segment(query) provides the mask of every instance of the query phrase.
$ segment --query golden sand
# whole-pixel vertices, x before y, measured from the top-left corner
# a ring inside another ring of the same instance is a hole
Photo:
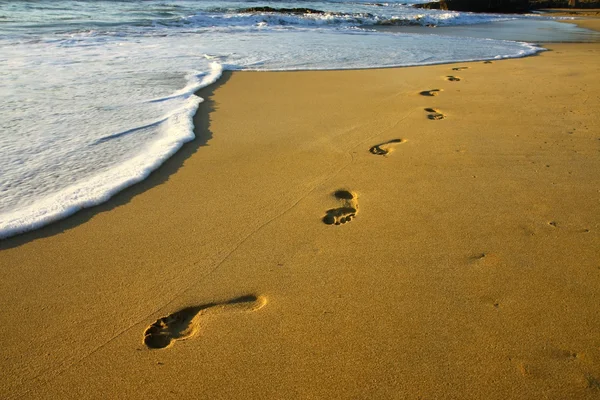
[[[0,323],[3,335],[0,363],[0,398],[146,399],[151,398],[246,399],[441,399],[597,399],[600,395],[600,79],[600,44],[556,44],[541,55],[522,59],[383,70],[262,73],[246,72],[226,73],[218,84],[200,91],[205,100],[196,117],[197,138],[144,182],[117,195],[111,201],[46,228],[0,243]]]

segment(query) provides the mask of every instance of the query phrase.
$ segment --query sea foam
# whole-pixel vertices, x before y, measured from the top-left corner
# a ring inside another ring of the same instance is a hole
[[[26,24],[18,19],[34,19],[30,10],[15,16],[0,32],[0,68],[3,72],[0,87],[0,239],[34,229],[104,201],[124,188],[144,179],[183,145],[194,138],[192,119],[202,99],[193,93],[219,79],[223,70],[313,70],[394,67],[525,56],[541,50],[538,46],[520,42],[425,35],[372,32],[357,25],[357,21],[340,23],[335,21],[312,23],[309,16],[249,16],[239,25],[225,22],[207,26],[207,21],[215,11],[188,12],[199,3],[183,1],[168,11],[168,17],[141,21],[119,20],[133,17],[119,9],[131,3],[95,2],[106,5],[106,15],[95,13],[91,23],[83,16],[58,29],[59,23],[44,13],[35,21]],[[417,12],[391,2],[388,10],[404,18],[416,18]],[[355,16],[382,7],[361,4],[346,14]],[[222,14],[213,20],[238,19],[237,7]],[[323,5],[338,9],[353,8],[352,3],[330,2]],[[445,13],[431,13],[439,21],[458,17]],[[144,15],[152,13],[148,9],[160,2],[144,2]],[[300,18],[301,22],[294,25],[287,18]],[[47,3],[59,8],[63,1]],[[380,13],[377,18],[388,18],[388,14]]]
[[[175,95],[184,100],[179,108],[170,112],[167,116],[156,124],[160,134],[158,138],[144,147],[140,154],[123,163],[119,164],[88,179],[67,187],[24,208],[9,214],[0,214],[0,239],[43,226],[51,222],[71,215],[81,209],[97,205],[104,202],[123,189],[141,181],[179,150],[183,144],[194,139],[192,120],[198,106],[204,100],[193,93],[199,89],[213,83],[221,76],[222,68],[218,63],[210,63],[210,72],[197,81],[191,83],[184,89]]]

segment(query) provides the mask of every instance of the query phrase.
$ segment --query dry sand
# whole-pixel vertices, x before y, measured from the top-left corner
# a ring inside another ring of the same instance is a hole
[[[218,85],[204,89],[196,123],[198,137],[144,182],[119,194],[110,202],[36,232],[0,242],[1,357],[0,398],[131,399],[166,398],[230,399],[359,399],[596,399],[600,397],[600,128],[600,44],[550,45],[551,51],[524,59],[383,70],[278,73],[227,73]]]

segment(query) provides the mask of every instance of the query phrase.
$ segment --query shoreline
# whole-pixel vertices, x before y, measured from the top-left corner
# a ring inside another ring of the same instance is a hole
[[[115,197],[145,181],[158,170],[162,168],[163,163],[150,172],[149,176],[117,191],[106,200],[93,205],[81,208],[74,212],[64,216],[53,218],[51,222],[42,223],[36,222],[36,228],[28,228],[6,236],[0,236],[0,249],[14,247],[40,237],[48,236],[77,225],[89,219],[93,214],[88,214],[75,219],[74,216],[88,210],[94,210],[98,207],[98,212],[102,212],[113,207],[102,207]],[[600,19],[590,17],[598,10],[565,10],[570,12],[561,14],[561,10],[548,9],[539,11],[550,11],[558,16],[564,16],[581,15],[588,18],[581,19],[576,21],[557,21],[576,25],[593,31],[600,32]],[[533,54],[526,54],[519,56],[496,59],[492,58],[488,59],[427,64],[421,66],[446,65],[470,62],[487,61],[495,61],[535,56],[542,52],[546,51],[544,45],[550,45],[564,42],[540,42],[531,44],[539,49]],[[346,69],[332,69],[331,71],[352,71],[356,70],[410,68],[419,66],[387,66],[383,67]],[[391,27],[380,30],[406,32],[406,27]],[[221,78],[208,86],[220,85]],[[589,43],[586,41],[569,41],[569,43]],[[264,72],[298,72],[296,71],[260,71]],[[174,154],[166,159],[169,160],[182,150],[178,150]],[[330,71],[326,69],[324,70],[299,70],[302,71]],[[198,146],[204,146],[207,141],[203,140]],[[194,125],[201,122],[194,117]],[[199,94],[204,88],[194,93],[202,98]],[[132,196],[139,192],[132,189]],[[454,30],[461,27],[447,27]],[[55,224],[64,225],[55,227],[51,228]],[[116,200],[114,204],[119,204],[120,200]],[[600,38],[596,38],[593,42],[600,40]],[[429,28],[422,27],[421,31]],[[243,71],[229,71],[230,73]],[[195,116],[199,113],[197,109]],[[187,141],[183,146],[187,146]],[[151,187],[146,184],[146,188]],[[160,177],[157,182],[161,181]]]
[[[383,26],[373,27],[376,31],[388,32],[425,34],[464,37],[485,38],[532,43],[540,45],[556,43],[591,43],[600,41],[598,19],[592,14],[583,12],[579,14],[575,9],[570,13],[561,13],[557,10],[551,15],[558,17],[567,17],[575,19],[562,20],[510,19],[509,20],[466,25],[437,26],[433,28],[408,26]],[[588,30],[588,32],[579,29],[565,28],[561,31],[555,33],[556,24],[567,24]]]
[[[19,321],[17,335],[6,335],[0,397],[70,398],[180,396],[192,393],[204,398],[280,397],[479,398],[595,398],[600,382],[600,349],[596,334],[600,325],[595,306],[600,286],[596,262],[600,224],[595,173],[598,169],[597,74],[600,44],[554,44],[538,57],[390,69],[293,72],[226,72],[217,83],[199,91],[204,99],[195,118],[196,137],[149,177],[97,207],[83,210],[64,222],[16,237],[2,253],[2,302],[7,306],[0,321],[5,328]],[[159,318],[183,311],[192,328],[189,339],[174,341],[167,349],[148,350],[143,337]],[[348,216],[356,214],[341,226],[323,224],[322,218]],[[260,88],[261,98],[251,98]]]
[[[580,27],[598,32],[600,32],[600,10],[591,9],[587,10],[583,9],[579,10],[557,10],[552,10],[552,14],[556,14],[558,16],[574,16],[577,18],[572,22]]]
[[[147,177],[140,180],[136,179],[134,183],[117,190],[106,200],[99,202],[94,201],[94,205],[82,207],[77,206],[78,210],[61,216],[52,218],[50,222],[35,222],[35,228],[10,229],[18,233],[12,233],[7,236],[0,235],[0,250],[17,246],[40,237],[50,236],[65,229],[76,226],[94,215],[88,213],[80,218],[76,218],[78,214],[88,210],[102,212],[126,200],[116,199],[113,206],[106,203],[113,203],[113,198],[118,197],[123,193],[146,181],[168,161],[183,150],[179,149],[149,173]],[[543,47],[533,44],[531,49],[536,48],[535,53],[516,56],[508,56],[501,58],[490,58],[474,60],[445,62],[440,62],[417,65],[385,66],[368,68],[320,69],[284,70],[267,70],[263,71],[241,70],[223,70],[222,74],[229,73],[251,72],[268,73],[340,71],[362,71],[391,69],[414,68],[422,66],[432,66],[449,65],[475,62],[498,61],[523,58],[534,56],[547,50]],[[222,77],[216,81],[198,90],[194,94],[202,99],[207,100],[200,94],[205,92],[204,88],[222,84]],[[210,137],[202,137],[200,143],[194,146],[194,153],[198,147],[206,145]],[[193,116],[194,125],[206,126],[196,118],[199,113],[198,109]],[[133,190],[133,193],[127,196],[133,196],[144,191]],[[190,141],[196,143],[196,139],[183,143],[182,148],[187,146]],[[204,136],[204,127],[200,134]],[[145,185],[146,189],[154,185]],[[209,89],[206,93],[213,93]],[[196,136],[196,128],[193,132]],[[159,178],[158,182],[165,178]],[[63,226],[52,226],[64,224]]]

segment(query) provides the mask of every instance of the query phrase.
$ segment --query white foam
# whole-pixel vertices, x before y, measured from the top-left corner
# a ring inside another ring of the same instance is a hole
[[[182,106],[173,111],[158,124],[161,132],[160,138],[146,146],[138,155],[124,163],[113,167],[88,179],[67,187],[30,205],[15,212],[0,215],[0,239],[35,229],[71,215],[82,209],[103,203],[115,194],[126,188],[147,178],[151,172],[155,170],[180,149],[182,145],[194,139],[194,132],[193,117],[203,99],[193,94],[197,90],[216,82],[222,73],[222,67],[213,61],[210,65],[210,72],[198,80],[193,81],[176,95],[185,98]]]
[[[228,29],[245,28],[256,26],[288,26],[305,27],[328,26],[332,27],[369,26],[382,24],[391,25],[438,25],[443,26],[476,24],[522,18],[538,18],[534,14],[528,17],[520,16],[510,16],[495,14],[485,14],[461,12],[448,12],[433,10],[420,10],[409,8],[398,9],[393,8],[388,11],[375,13],[369,12],[344,13],[328,12],[321,14],[314,13],[298,14],[265,12],[245,13],[202,13],[189,16],[180,20],[169,22],[170,26],[181,26],[199,28],[224,28]]]
[[[240,29],[224,24],[222,28],[207,30],[194,22],[169,28],[133,27],[134,35],[128,31],[106,32],[95,29],[16,40],[0,39],[0,68],[3,72],[0,91],[0,239],[37,228],[72,214],[81,209],[102,203],[121,190],[144,179],[187,142],[194,138],[192,118],[202,100],[193,93],[218,80],[223,70],[315,70],[393,67],[526,56],[542,50],[531,44],[494,40],[369,32],[354,27],[340,29],[337,21],[332,28],[325,18],[315,16],[313,25],[303,23],[308,18],[300,17],[302,26],[271,25],[258,17],[250,23],[246,15],[246,21]],[[453,14],[438,13],[438,21],[460,18]]]

